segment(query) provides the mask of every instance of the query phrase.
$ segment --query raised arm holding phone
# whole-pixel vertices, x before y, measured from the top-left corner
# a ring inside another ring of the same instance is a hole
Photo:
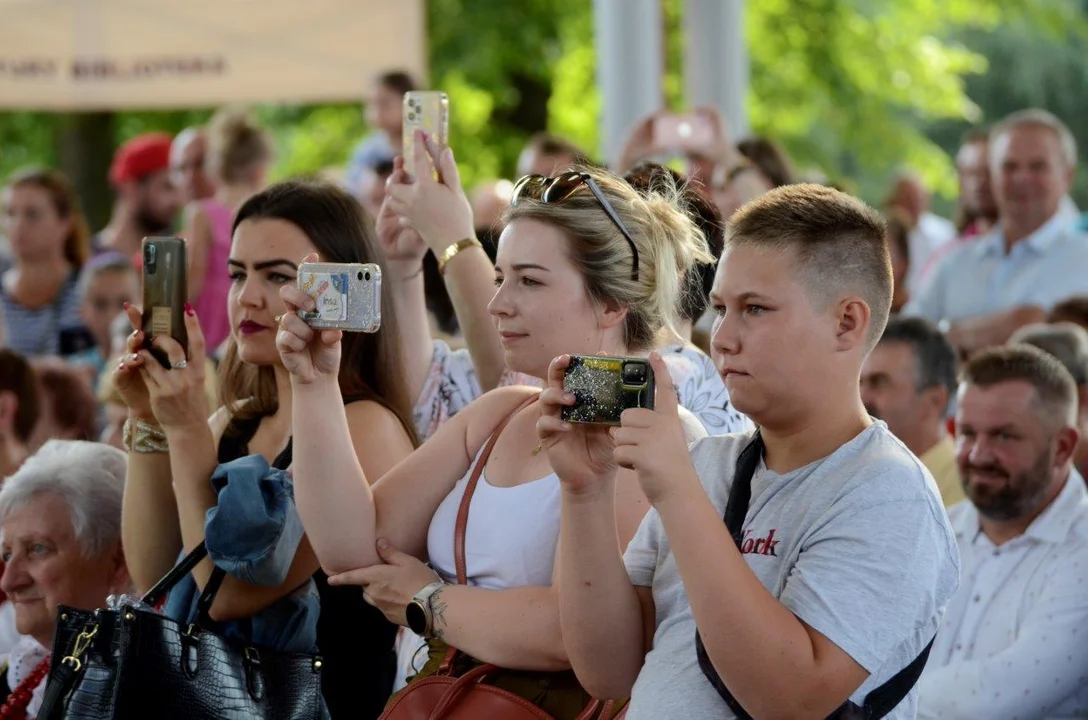
[[[279,288],[314,281],[311,293],[321,299],[323,323],[356,329],[374,329],[381,293],[373,263],[381,261],[371,226],[358,203],[344,191],[323,183],[288,182],[275,185],[245,201],[234,220],[230,258],[231,288],[225,308],[232,330],[221,368],[222,405],[210,418],[204,395],[205,349],[198,315],[166,291],[149,293],[146,324],[137,308],[128,308],[135,329],[113,381],[131,410],[126,441],[129,457],[122,526],[126,554],[136,586],[145,591],[172,567],[180,554],[205,542],[210,557],[168,595],[164,613],[181,623],[192,622],[198,595],[211,575],[213,563],[228,573],[212,608],[212,618],[223,623],[229,636],[262,647],[323,655],[322,691],[332,716],[376,717],[389,694],[395,669],[394,627],[350,590],[330,587],[298,519],[286,470],[293,467],[292,382],[275,344],[278,323],[285,311]],[[342,417],[346,450],[362,457],[365,469],[376,477],[412,451],[414,438],[396,344],[378,332],[353,332],[344,341],[344,369],[333,373],[329,412]],[[381,322],[392,338],[397,336],[396,311],[386,302]],[[156,272],[167,272],[166,255],[156,251]],[[302,258],[341,265],[298,266]],[[184,289],[183,274],[167,287]],[[184,261],[168,266],[183,273]]]
[[[484,662],[501,667],[487,682],[526,698],[556,718],[575,718],[590,699],[571,674],[560,627],[555,553],[559,529],[559,482],[535,430],[541,415],[537,388],[503,387],[485,394],[452,417],[412,455],[379,478],[366,471],[345,441],[344,414],[331,405],[338,348],[337,334],[315,332],[296,317],[295,308],[307,309],[308,298],[287,286],[280,292],[289,309],[282,321],[278,345],[294,391],[296,497],[300,515],[324,569],[338,574],[331,582],[362,586],[367,601],[430,640],[428,659],[403,692],[407,694],[450,662],[455,677]],[[500,240],[489,309],[499,331],[506,365],[513,371],[544,378],[551,360],[562,352],[627,357],[650,348],[659,329],[675,321],[681,274],[697,259],[706,260],[705,243],[686,216],[663,193],[644,198],[620,179],[597,169],[568,175],[552,194],[536,179],[516,207]],[[618,485],[609,502],[614,546],[627,543],[648,507],[636,482]],[[429,175],[420,171],[415,185],[399,187],[403,194],[428,191]],[[461,573],[454,537],[463,533],[465,564]]]

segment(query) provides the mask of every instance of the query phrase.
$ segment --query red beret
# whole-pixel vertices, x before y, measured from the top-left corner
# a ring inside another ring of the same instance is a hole
[[[109,179],[114,186],[128,180],[136,180],[169,167],[172,137],[165,133],[148,133],[128,140],[116,151],[110,168]]]

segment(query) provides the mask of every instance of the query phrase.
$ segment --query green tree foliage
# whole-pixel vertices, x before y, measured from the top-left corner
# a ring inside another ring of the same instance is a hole
[[[1064,120],[1076,138],[1082,165],[1088,158],[1088,126],[1081,120],[1088,115],[1088,97],[1080,90],[1088,85],[1088,41],[1079,30],[1079,22],[1072,23],[1073,33],[1066,28],[1043,27],[1022,21],[1008,23],[990,32],[971,30],[961,34],[962,41],[988,58],[991,72],[966,78],[966,92],[980,108],[978,123],[984,125],[996,122],[1009,113],[1027,107],[1046,108]],[[930,139],[950,153],[956,152],[962,133],[970,126],[962,121],[951,120],[932,124],[926,129]],[[1074,197],[1083,205],[1088,192],[1088,176],[1081,172],[1076,179]]]
[[[748,106],[753,131],[782,141],[801,167],[817,168],[871,200],[878,200],[889,172],[901,165],[912,166],[946,197],[955,191],[947,138],[940,134],[1005,111],[1006,105],[1075,103],[1088,66],[1082,44],[1067,52],[1062,43],[1084,25],[1082,6],[1062,0],[747,0],[745,21],[753,74]],[[451,137],[466,183],[513,174],[518,152],[531,133],[548,128],[593,151],[598,147],[601,98],[596,84],[592,2],[544,0],[428,0],[429,86],[445,89],[451,97]],[[279,151],[275,177],[312,173],[344,162],[365,130],[357,102],[336,105],[259,108],[259,116],[274,130]],[[0,176],[28,162],[56,163],[55,117],[40,113],[0,113]],[[663,0],[666,47],[665,105],[677,109],[684,107],[681,60],[683,0]],[[209,111],[121,114],[117,120],[115,142],[149,128],[173,131],[207,118]],[[991,40],[1000,27],[1002,37],[1011,32],[1004,46]],[[1051,84],[1039,83],[1039,68],[1051,78]]]

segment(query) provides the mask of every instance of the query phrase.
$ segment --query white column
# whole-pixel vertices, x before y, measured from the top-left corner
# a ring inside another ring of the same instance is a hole
[[[734,139],[743,139],[749,131],[744,103],[748,91],[749,77],[748,59],[744,34],[744,0],[685,0],[683,25],[685,44],[684,64],[686,96],[690,107],[711,106],[718,108],[728,122]]]
[[[662,77],[664,67],[663,54],[661,9],[659,0],[594,0],[594,15],[597,56],[597,78],[602,98],[600,155],[605,164],[613,164],[617,159],[625,138],[640,118],[661,108],[663,104]]]

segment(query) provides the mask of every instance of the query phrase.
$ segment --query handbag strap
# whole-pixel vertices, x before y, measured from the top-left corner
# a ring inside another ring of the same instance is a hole
[[[202,541],[199,545],[179,562],[143,596],[141,601],[155,608],[165,595],[194,570],[197,565],[208,556],[206,542]],[[210,577],[199,597],[197,604],[197,626],[207,627],[213,624],[210,615],[210,609],[225,578],[226,571],[215,564]]]
[[[226,576],[226,571],[214,564],[213,569],[209,579],[204,588],[198,600],[197,607],[197,626],[206,628],[212,626],[213,622],[210,615],[210,610],[220,588]]]
[[[501,433],[511,419],[524,409],[535,402],[539,397],[539,393],[535,393],[524,401],[498,424],[484,446],[472,470],[459,506],[454,529],[454,557],[458,584],[467,584],[467,574],[465,554],[465,541],[469,511],[472,497],[476,489],[484,467]]]
[[[739,550],[743,540],[743,528],[751,498],[751,482],[762,458],[765,447],[758,429],[753,438],[740,454],[736,462],[732,483],[723,518],[726,526]],[[876,720],[889,714],[906,696],[917,682],[927,662],[933,642],[932,638],[918,656],[908,665],[883,684],[866,695],[861,711],[863,717]],[[697,628],[696,637],[696,651],[700,669],[739,720],[753,720],[736,700],[721,679],[710,659]],[[829,716],[829,720],[847,716],[848,707],[857,707],[848,700]]]
[[[163,598],[170,591],[196,567],[208,554],[205,542],[203,541],[179,562],[143,596],[142,602],[155,608]]]
[[[38,720],[64,720],[65,701],[76,682],[79,672],[74,664],[59,661],[46,680],[47,684],[44,692],[43,699],[36,716]]]
[[[454,558],[458,584],[467,584],[467,571],[465,553],[465,541],[470,504],[484,467],[499,436],[510,420],[522,410],[536,401],[539,397],[539,393],[535,393],[520,404],[497,425],[483,447],[473,466],[458,508],[454,529]],[[439,674],[448,674],[458,650],[450,646],[439,667]]]

